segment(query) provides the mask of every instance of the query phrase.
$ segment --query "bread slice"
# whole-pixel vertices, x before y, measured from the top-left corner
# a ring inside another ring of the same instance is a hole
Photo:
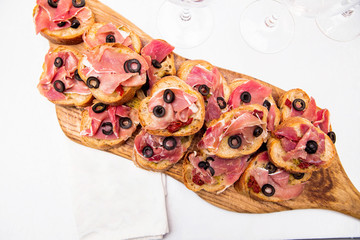
[[[151,95],[146,98],[142,100],[140,107],[139,114],[140,122],[142,126],[147,131],[151,134],[155,135],[164,136],[189,136],[194,134],[199,131],[202,127],[204,122],[205,112],[204,100],[200,94],[176,76],[168,76],[163,78],[154,85],[151,90]],[[199,110],[189,117],[193,119],[192,123],[186,126],[182,127],[177,131],[172,133],[165,129],[150,130],[146,128],[151,124],[152,120],[151,116],[152,112],[149,112],[148,108],[148,104],[153,94],[159,91],[164,90],[170,88],[178,88],[184,90],[184,92],[197,97],[198,99],[195,103]]]
[[[157,69],[156,67],[155,70],[154,75],[159,79],[164,78],[162,77],[174,75],[176,74],[176,70],[174,58],[174,54],[172,53],[170,53],[161,63],[161,68]]]
[[[252,171],[254,171],[258,168],[265,172],[268,171],[268,176],[279,174],[285,174],[283,169],[276,168],[276,166],[272,165],[267,156],[267,152],[262,152],[253,157],[240,179],[240,180],[235,183],[235,189],[240,192],[250,195],[254,199],[265,201],[278,202],[290,199],[296,196],[283,196],[276,194],[276,189],[282,186],[274,186],[275,190],[275,194],[271,196],[267,196],[262,192],[262,188],[265,184],[260,185],[256,181],[253,175]],[[312,174],[310,173],[305,173],[301,174],[297,173],[288,173],[288,182],[286,187],[289,187],[291,192],[292,186],[301,184],[309,180]],[[251,181],[251,175],[258,189],[255,191]],[[298,194],[302,192],[302,187],[298,186],[296,191]],[[273,168],[269,170],[269,165]],[[269,180],[265,183],[269,185]]]
[[[310,98],[306,92],[301,89],[296,88],[298,89],[293,89],[286,92],[281,95],[278,101],[280,110],[281,112],[281,121],[283,121],[290,117],[291,113],[291,108],[287,107],[286,102],[287,99],[291,101],[291,103],[296,99],[302,99],[305,103],[306,104],[305,111],[308,107],[308,105],[310,101]]]
[[[78,44],[82,42],[82,36],[91,26],[95,21],[95,18],[93,13],[91,12],[91,17],[89,20],[84,23],[83,23],[77,28],[72,28],[70,27],[62,29],[52,31],[48,29],[45,29],[41,30],[40,34],[44,37],[46,38],[53,43],[58,44],[71,45]],[[33,10],[33,16],[34,18],[37,14],[39,10],[39,5],[36,5],[34,9]],[[87,11],[91,11],[91,10],[91,9],[85,6],[87,10]]]
[[[320,155],[320,159],[323,161],[319,166],[313,164],[304,168],[305,167],[299,167],[300,164],[304,162],[300,159],[294,159],[286,161],[283,158],[286,153],[281,144],[281,140],[274,135],[268,140],[267,145],[268,150],[270,159],[275,165],[283,168],[290,172],[294,172],[305,173],[316,171],[322,168],[326,168],[330,166],[334,159],[336,155],[336,150],[334,145],[329,136],[323,132],[319,128],[315,128],[310,121],[304,118],[298,117],[291,117],[286,120],[279,125],[275,131],[275,133],[280,129],[288,127],[295,129],[298,137],[302,137],[300,126],[304,124],[314,128],[319,134],[323,134],[325,137],[325,151]]]
[[[178,162],[171,162],[167,159],[161,159],[161,161],[157,162],[147,160],[143,155],[138,152],[134,145],[133,156],[132,154],[132,159],[136,166],[137,166],[146,170],[154,171],[159,172],[163,172],[167,170],[177,163]],[[180,137],[181,139],[182,146],[186,148],[187,150],[190,146],[193,138],[193,136],[183,136],[185,137]],[[186,149],[183,154],[178,160],[178,161],[182,159],[182,158],[186,152]]]
[[[74,93],[63,93],[66,97],[66,99],[62,100],[53,100],[55,101],[49,100],[52,102],[59,105],[66,106],[77,106],[82,107],[87,106],[92,103],[91,102],[93,98],[92,94],[86,94],[86,95]],[[82,58],[82,55],[78,52],[68,47],[64,46],[60,46],[53,50],[50,49],[50,50],[48,54],[51,54],[61,52],[70,52],[74,54],[77,58],[78,60]],[[44,61],[43,67],[43,71],[40,77],[40,81],[46,77],[47,67],[46,68],[46,63]],[[38,87],[41,88],[40,84]]]
[[[132,46],[133,46],[135,52],[140,53],[142,45],[141,41],[138,35],[137,35],[132,31],[127,28],[128,27],[122,26],[118,26],[120,27],[116,27],[121,31],[126,32],[130,37],[132,42]],[[96,34],[98,30],[99,29],[103,26],[107,24],[108,23],[95,23],[84,33],[83,38],[87,38],[92,39],[96,38]],[[86,41],[84,41],[85,45],[85,47],[89,48],[89,47],[86,43]]]
[[[141,88],[141,84],[140,86],[134,87],[130,87],[122,86],[123,90],[123,94],[118,94],[120,93],[115,91],[111,94],[107,94],[102,91],[98,88],[99,89],[92,88],[90,89],[94,97],[100,101],[107,104],[112,105],[120,105],[125,103],[129,101],[134,97],[137,90]],[[130,54],[135,52],[131,50],[131,49],[120,44],[115,43],[115,44],[108,43],[104,45],[112,46],[115,51],[119,53]],[[79,62],[79,68],[78,66],[80,76],[86,84],[87,77],[83,75],[82,71],[85,67],[84,62],[87,58],[83,56]],[[93,49],[95,52],[96,50],[102,46],[98,46]]]
[[[212,149],[208,148],[203,150],[210,154],[215,155],[222,158],[234,158],[246,155],[249,155],[257,151],[261,146],[268,138],[268,134],[266,128],[267,113],[267,109],[261,105],[255,104],[247,105],[241,106],[223,114],[218,120],[213,120],[210,124],[201,141],[205,138],[207,134],[210,134],[210,129],[215,128],[217,124],[222,125],[229,121],[238,117],[238,112],[242,111],[246,111],[251,113],[255,111],[259,111],[263,112],[263,116],[260,120],[264,123],[262,125],[263,133],[259,137],[255,138],[252,144],[246,144],[244,147],[243,143],[239,148],[235,149],[230,147],[228,143],[228,140],[230,136],[226,136],[222,138],[219,145],[217,149]],[[202,148],[199,143],[198,147]]]

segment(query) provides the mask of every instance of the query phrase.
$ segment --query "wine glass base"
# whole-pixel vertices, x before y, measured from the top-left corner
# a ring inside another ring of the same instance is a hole
[[[240,23],[240,31],[243,38],[248,45],[255,50],[264,53],[275,53],[287,48],[294,36],[294,20],[291,14],[288,10],[285,5],[273,0],[259,0],[250,4],[244,11],[241,16]]]
[[[161,7],[158,14],[157,23],[158,29],[163,39],[173,45],[177,48],[191,48],[195,47],[199,45],[209,38],[213,30],[214,24],[214,18],[212,12],[208,7],[194,8],[188,9],[190,12],[190,19],[184,21],[181,17],[184,9],[180,6],[166,1]]]

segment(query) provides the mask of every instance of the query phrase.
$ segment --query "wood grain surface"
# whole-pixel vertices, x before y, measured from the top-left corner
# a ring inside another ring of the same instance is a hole
[[[276,203],[254,200],[247,196],[237,192],[233,186],[229,188],[220,194],[210,193],[203,191],[196,193],[204,200],[216,206],[227,210],[244,213],[264,213],[296,209],[308,209],[312,208],[325,209],[337,211],[354,217],[360,219],[360,194],[348,178],[343,168],[337,155],[335,160],[331,166],[327,169],[314,172],[308,183],[306,184],[304,192],[297,199]],[[119,14],[97,0],[87,0],[87,5],[93,10],[97,22],[111,22],[117,25],[124,25],[139,35],[144,46],[152,38]],[[59,123],[65,135],[75,142],[82,144],[79,134],[80,130],[80,118],[81,108],[71,107],[56,106],[56,111]],[[107,151],[130,160],[132,158],[133,144],[134,136],[124,144],[117,148],[112,148]],[[181,182],[182,182],[182,160],[164,173]],[[224,69],[218,68],[229,83],[237,78],[255,79],[249,76]],[[280,94],[284,92],[283,90],[267,83],[264,83],[273,89],[274,100],[277,100]],[[175,54],[175,61],[177,69],[185,59]],[[81,52],[85,50],[82,44],[70,46]],[[55,43],[50,45],[56,47]]]

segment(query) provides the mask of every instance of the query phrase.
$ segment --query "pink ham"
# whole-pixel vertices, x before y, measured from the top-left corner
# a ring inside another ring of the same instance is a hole
[[[316,118],[313,124],[315,125],[313,126],[319,127],[323,132],[328,133],[330,130],[330,114],[328,110],[326,109],[319,109],[316,114]]]
[[[188,75],[186,80],[185,81],[186,83],[192,87],[198,86],[201,85],[205,85],[209,87],[210,89],[219,85],[220,76],[217,70],[217,69],[213,71],[208,70],[205,68],[201,66],[195,65],[192,69]]]
[[[54,52],[49,51],[45,58],[45,73],[38,84],[38,88],[41,94],[48,98],[51,101],[65,100],[67,98],[65,93],[71,94],[70,93],[74,94],[87,95],[92,94],[88,88],[83,81],[78,81],[74,79],[74,74],[78,64],[78,59],[73,53],[68,51]],[[65,91],[63,93],[57,92],[54,88],[53,84],[57,79],[64,83],[65,87]],[[54,62],[57,57],[59,57],[63,60],[63,64],[60,68],[54,67]]]
[[[64,0],[58,1],[58,6],[55,8],[50,7],[47,0],[37,0],[38,10],[34,17],[34,19],[36,30],[36,34],[43,30],[47,29],[51,31],[63,29],[70,27],[71,24],[70,19],[75,18],[79,20],[80,24],[87,24],[90,19],[91,19],[92,15],[91,11],[87,8],[77,8],[73,7],[71,0]],[[59,27],[57,24],[61,22],[66,22],[65,26]]]
[[[144,58],[139,55],[135,53],[118,53],[115,48],[113,48],[110,46],[104,45],[99,48],[95,50],[86,53],[86,58],[84,62],[85,68],[81,71],[87,78],[91,76],[99,78],[100,84],[99,89],[106,94],[111,94],[120,86],[134,87],[142,85],[146,82],[145,73],[148,68],[148,66]],[[140,73],[126,73],[124,67],[124,63],[131,59],[135,59],[139,61],[141,65]]]
[[[290,106],[291,110],[290,116],[293,117],[301,116],[302,117],[307,119],[312,122],[313,121],[316,119],[316,108],[317,110],[315,99],[311,97],[307,107],[306,110],[302,111],[298,111],[294,109],[290,100],[288,102],[290,102],[290,104],[289,103],[287,104],[288,108]]]
[[[180,137],[175,137],[176,143],[176,147],[172,150],[166,150],[163,146],[163,142],[166,137],[152,135],[143,130],[135,137],[134,143],[134,147],[138,154],[145,158],[142,154],[143,147],[150,146],[154,153],[152,157],[146,159],[149,161],[157,163],[163,161],[161,160],[166,160],[172,163],[175,163],[179,161],[187,149],[186,147],[182,145]]]
[[[193,176],[197,174],[203,182],[208,184],[212,184],[216,183],[215,177],[219,176],[223,176],[223,180],[222,184],[226,186],[230,186],[239,179],[241,175],[244,171],[248,164],[247,160],[248,160],[249,156],[244,156],[239,158],[231,159],[226,159],[220,158],[216,156],[208,156],[213,158],[215,161],[207,161],[214,170],[214,175],[212,176],[210,171],[199,167],[198,164],[202,161],[206,161],[206,158],[202,156],[197,156],[196,152],[193,153],[189,154],[188,158],[190,162],[194,168],[193,172]]]
[[[104,140],[125,139],[129,138],[136,129],[139,122],[138,114],[137,110],[135,110],[129,107],[124,105],[118,106],[107,106],[107,110],[101,113],[95,113],[92,109],[92,107],[88,107],[85,109],[89,112],[89,117],[91,120],[91,125],[89,129],[86,129],[81,132],[80,135],[94,138]],[[124,129],[120,127],[119,121],[121,117],[125,117],[130,118],[132,122],[132,126],[128,129]],[[102,131],[102,123],[110,122],[113,127],[113,134],[109,135],[105,135]]]
[[[175,94],[175,100],[171,103],[166,103],[163,99],[163,95],[165,90],[160,91],[153,95],[148,104],[148,111],[152,113],[154,108],[157,106],[161,106],[165,108],[165,114],[163,117],[159,118],[152,114],[151,113],[152,122],[148,127],[147,125],[147,130],[165,129],[173,122],[181,121],[186,123],[191,115],[198,111],[198,110],[194,103],[197,101],[197,97],[189,94],[180,89],[175,89],[175,88],[170,90]]]

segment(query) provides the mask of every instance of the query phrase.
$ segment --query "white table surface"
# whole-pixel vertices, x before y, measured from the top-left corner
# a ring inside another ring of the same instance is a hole
[[[40,36],[36,36],[31,15],[35,0],[23,1],[0,1],[1,38],[0,44],[1,94],[2,110],[0,114],[1,137],[0,142],[0,239],[13,240],[78,239],[72,208],[71,197],[69,189],[68,168],[70,159],[77,156],[68,156],[60,149],[67,144],[74,144],[63,135],[58,124],[53,105],[40,95],[36,88],[44,56],[48,49],[48,42]],[[313,19],[295,17],[296,28],[294,40],[288,48],[280,53],[267,55],[259,53],[249,48],[242,39],[238,30],[238,22],[241,12],[252,0],[214,0],[211,6],[215,14],[215,27],[212,36],[200,46],[190,50],[175,49],[176,53],[192,59],[205,59],[218,66],[253,76],[285,89],[302,88],[317,99],[317,105],[330,109],[332,126],[337,134],[337,150],[344,168],[356,188],[360,190],[360,162],[358,157],[360,127],[360,38],[346,43],[339,43],[325,37],[318,29]],[[226,211],[208,204],[175,180],[168,178],[168,195],[167,202],[170,232],[165,239],[255,239],[342,237],[360,237],[360,220],[335,212],[323,210],[298,210],[268,214],[243,214]],[[160,38],[156,25],[156,14],[163,0],[102,0],[108,5],[134,23],[154,38]],[[89,149],[78,145],[79,151],[86,151]],[[134,167],[129,160],[129,169]]]

